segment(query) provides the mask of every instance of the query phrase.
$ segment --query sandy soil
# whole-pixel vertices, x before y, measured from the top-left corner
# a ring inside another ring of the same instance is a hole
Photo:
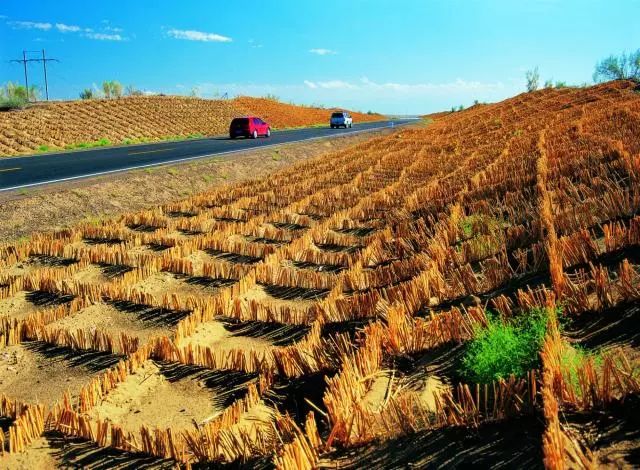
[[[90,330],[100,329],[108,331],[116,335],[123,332],[131,336],[137,336],[140,340],[140,345],[144,344],[153,337],[160,336],[170,336],[173,331],[169,326],[165,326],[157,322],[146,321],[140,318],[139,314],[132,312],[121,310],[110,304],[101,303],[90,306],[49,325],[49,327],[62,328],[73,330],[81,329]]]
[[[12,397],[31,403],[41,402],[49,406],[61,399],[65,391],[69,390],[73,395],[107,364],[101,363],[97,359],[100,355],[88,355],[84,357],[78,355],[73,359],[54,349],[49,349],[45,352],[37,348],[39,343],[24,343],[20,345],[6,347],[0,351],[0,392]]]
[[[45,437],[41,437],[31,443],[27,450],[23,453],[15,454],[8,454],[0,458],[0,469],[5,470],[45,470],[61,468],[60,462],[56,455],[56,449],[52,448]]]
[[[5,316],[14,319],[21,320],[38,311],[43,310],[65,302],[61,299],[57,299],[53,296],[47,300],[34,301],[36,300],[30,296],[34,295],[38,296],[38,293],[24,291],[20,291],[11,297],[0,300],[0,317]],[[46,296],[48,294],[42,294]]]
[[[106,418],[129,431],[138,433],[141,425],[164,428],[171,426],[174,429],[193,427],[194,422],[199,423],[211,416],[218,414],[224,410],[215,406],[213,398],[215,392],[205,387],[196,381],[187,378],[170,383],[153,361],[147,361],[133,374],[111,391],[103,402],[91,411],[92,416],[102,419]]]
[[[167,272],[161,272],[150,276],[144,280],[138,283],[133,285],[133,289],[152,295],[157,298],[162,298],[165,294],[168,295],[176,294],[198,296],[200,297],[213,295],[218,289],[218,287],[207,285],[202,285],[189,282],[190,278],[177,275]]]
[[[247,351],[254,350],[258,352],[266,351],[274,347],[272,342],[263,338],[238,335],[227,330],[221,322],[214,321],[201,324],[197,327],[193,335],[183,340],[181,344],[184,345],[189,344],[206,346],[214,348],[216,350],[221,350],[242,349]]]
[[[144,209],[179,200],[204,190],[253,178],[263,177],[288,165],[346,147],[392,131],[381,130],[356,135],[335,137],[309,142],[286,144],[266,149],[251,150],[240,154],[218,157],[169,167],[161,167],[49,186],[45,188],[9,193],[0,193],[0,238],[8,242],[29,235],[35,231],[48,231],[71,226],[83,220],[94,220],[98,217],[115,216],[123,213]]]
[[[71,277],[71,281],[77,281],[84,284],[99,284],[108,283],[113,280],[106,276],[100,266],[96,265],[90,265],[85,268],[75,273]]]
[[[14,319],[22,320],[32,313],[36,312],[37,307],[27,299],[27,292],[23,291],[20,291],[13,296],[5,299],[0,300],[0,311],[2,315]]]
[[[438,376],[428,376],[424,382],[424,386],[420,392],[420,400],[427,410],[435,412],[436,410],[436,403],[435,396],[439,395],[449,388]]]
[[[292,299],[285,299],[273,297],[267,292],[263,286],[256,285],[243,294],[241,298],[249,301],[254,300],[259,301],[262,303],[269,303],[277,305],[287,306],[296,310],[306,310],[318,302],[314,300],[307,300],[298,298]]]
[[[387,371],[383,371],[378,373],[371,384],[367,393],[363,398],[361,404],[377,411],[384,404],[389,388],[393,386],[393,379],[390,372]]]

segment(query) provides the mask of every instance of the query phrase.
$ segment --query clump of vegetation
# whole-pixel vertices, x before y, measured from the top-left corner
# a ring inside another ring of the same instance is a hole
[[[537,65],[534,69],[526,71],[525,75],[526,81],[526,88],[529,93],[535,91],[539,88],[540,76],[539,71]]]
[[[64,148],[68,150],[83,149],[106,146],[111,145],[111,141],[107,138],[103,138],[96,141],[88,142],[82,142],[74,144],[67,144]]]
[[[48,152],[50,149],[51,148],[47,145],[41,145],[38,147],[38,151],[41,152]]]
[[[35,85],[30,86],[28,90],[25,86],[16,84],[12,82],[7,82],[4,86],[0,87],[0,109],[6,110],[15,109],[20,109],[26,106],[29,101],[34,101],[38,100],[39,90]]]
[[[105,98],[109,99],[114,98],[118,98],[122,97],[123,88],[121,84],[117,81],[103,81],[102,88]]]
[[[593,79],[596,82],[601,82],[609,80],[630,79],[636,81],[640,81],[640,48],[638,50],[629,54],[623,53],[618,56],[612,55],[602,60],[596,64]]]
[[[509,320],[504,320],[498,317],[490,316],[488,328],[477,331],[477,336],[467,344],[465,352],[461,365],[461,374],[466,380],[477,383],[489,383],[496,380],[508,378],[512,375],[519,378],[526,376],[527,372],[540,366],[539,352],[542,346],[547,329],[548,314],[542,309],[534,309],[519,317]]]
[[[81,91],[79,95],[82,100],[86,100],[93,99],[97,97],[96,94],[92,88],[86,88],[82,91]]]
[[[125,95],[128,96],[141,96],[144,94],[142,90],[137,89],[134,85],[128,85],[125,90]]]
[[[492,234],[503,228],[507,225],[505,221],[489,216],[482,214],[473,214],[463,217],[459,222],[459,226],[465,239],[468,239],[478,235],[487,235]]]
[[[549,79],[545,81],[544,86],[545,89],[558,88],[556,89],[565,88],[569,85],[564,81],[557,81],[554,83],[553,79]]]

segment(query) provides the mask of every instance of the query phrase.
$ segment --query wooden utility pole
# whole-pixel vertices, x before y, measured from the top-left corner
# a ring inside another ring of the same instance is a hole
[[[51,58],[46,58],[45,50],[43,49],[40,51],[29,51],[23,50],[23,59],[18,59],[12,60],[9,62],[21,63],[23,64],[24,70],[25,84],[27,95],[27,100],[30,101],[29,85],[28,78],[28,71],[27,64],[30,62],[42,62],[43,64],[44,75],[45,85],[45,92],[46,100],[49,100],[48,86],[47,67],[47,62],[53,61],[55,62],[59,62],[59,60]],[[35,58],[27,59],[27,53],[34,53],[36,52],[41,53],[41,58]]]

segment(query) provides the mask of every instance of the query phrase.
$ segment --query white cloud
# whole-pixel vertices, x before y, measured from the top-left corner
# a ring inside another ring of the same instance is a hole
[[[314,54],[323,56],[326,55],[332,55],[337,54],[337,52],[333,50],[324,48],[314,48],[309,50],[309,52]]]
[[[64,33],[71,32],[78,32],[82,30],[83,29],[78,26],[74,25],[68,25],[61,23],[56,23],[55,26],[57,30]]]
[[[352,84],[352,83],[340,80],[323,81],[313,82],[306,79],[304,82],[306,86],[312,89],[319,89],[317,88],[326,89],[355,89],[359,88],[358,85]]]
[[[171,29],[166,33],[171,37],[177,39],[181,39],[185,40],[207,42],[230,42],[233,40],[228,37],[213,33],[204,32],[193,30],[185,30]]]
[[[47,22],[43,22],[21,21],[14,21],[9,23],[16,28],[21,29],[36,29],[46,31],[50,30],[52,28],[52,24]]]
[[[85,32],[84,37],[91,39],[105,41],[124,41],[127,39],[118,34],[99,33],[91,32]]]
[[[361,87],[370,89],[381,90],[388,90],[396,92],[412,93],[419,92],[442,92],[481,91],[498,90],[504,88],[504,84],[500,81],[496,82],[490,82],[468,81],[458,78],[452,82],[436,83],[429,82],[423,83],[401,83],[391,82],[379,83],[369,80],[366,76],[360,79]]]
[[[125,41],[129,39],[121,35],[124,29],[110,26],[101,27],[97,32],[91,28],[75,25],[71,25],[63,23],[57,23],[53,24],[48,22],[18,21],[14,21],[7,23],[17,29],[32,29],[44,31],[49,31],[53,29],[61,33],[68,34],[74,33],[89,39],[105,41]]]

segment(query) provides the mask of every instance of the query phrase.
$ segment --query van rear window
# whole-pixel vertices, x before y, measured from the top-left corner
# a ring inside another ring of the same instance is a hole
[[[342,112],[337,112],[332,114],[332,118],[340,118],[344,117],[344,116]]]

